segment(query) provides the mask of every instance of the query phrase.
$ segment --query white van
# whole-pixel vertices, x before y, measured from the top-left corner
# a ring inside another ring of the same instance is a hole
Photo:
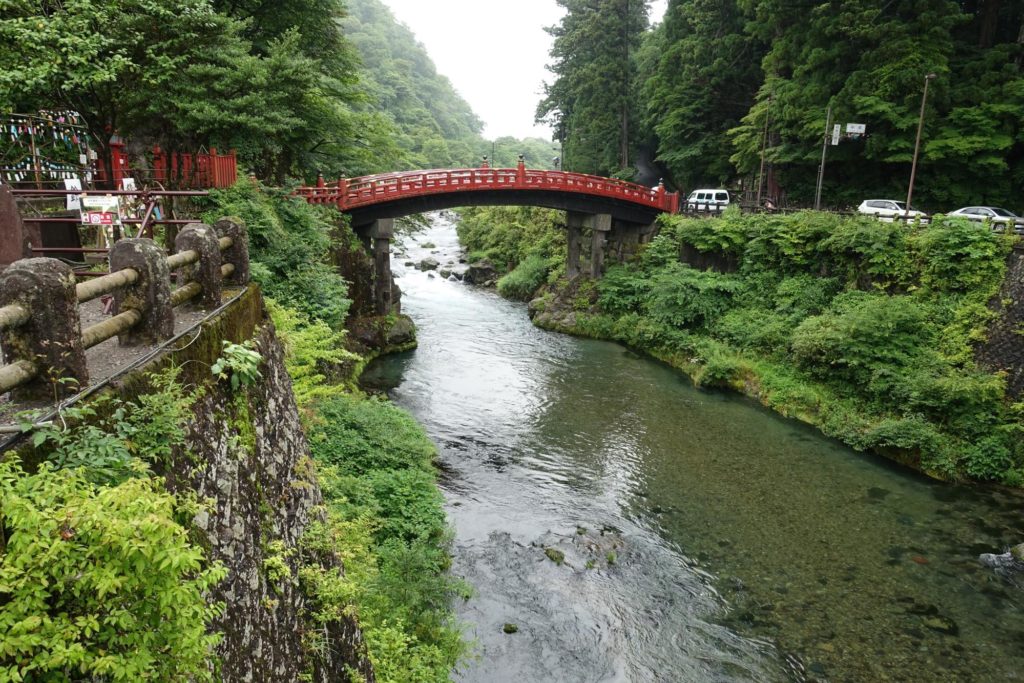
[[[730,204],[730,196],[727,190],[723,189],[699,189],[691,192],[686,201],[685,210],[689,211],[706,212],[721,212]]]

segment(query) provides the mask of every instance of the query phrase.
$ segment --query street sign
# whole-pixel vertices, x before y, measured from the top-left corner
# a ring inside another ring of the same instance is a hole
[[[831,144],[836,147],[839,143],[841,128],[840,124],[835,124],[832,135],[832,140]]]
[[[866,128],[865,124],[855,123],[846,123],[846,130],[847,134],[854,135],[861,135],[865,134]]]

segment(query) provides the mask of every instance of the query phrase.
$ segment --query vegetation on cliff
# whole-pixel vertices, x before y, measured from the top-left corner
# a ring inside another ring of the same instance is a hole
[[[210,215],[239,214],[250,227],[250,247],[254,275],[269,294],[268,307],[285,352],[285,360],[309,439],[317,478],[325,498],[324,521],[313,524],[299,550],[304,562],[298,576],[314,605],[309,614],[308,649],[330,647],[318,634],[341,614],[357,615],[377,677],[380,682],[446,681],[466,649],[452,616],[450,600],[466,589],[447,573],[449,537],[432,459],[437,451],[422,429],[409,415],[385,401],[368,398],[351,390],[352,376],[362,359],[347,349],[348,340],[342,325],[349,306],[347,285],[328,258],[332,243],[356,241],[353,233],[337,211],[315,207],[286,194],[244,181],[228,191],[212,193]],[[317,559],[326,552],[342,559],[342,569],[325,565]]]
[[[131,403],[105,395],[84,406],[65,409],[61,423],[39,429],[33,433],[34,457],[42,463],[28,472],[17,454],[7,453],[0,462],[0,633],[0,681],[45,680],[214,680],[214,650],[221,637],[207,629],[223,607],[208,601],[208,591],[227,575],[225,568],[209,560],[190,532],[191,520],[203,507],[190,496],[170,494],[150,466],[165,464],[173,448],[181,448],[194,391],[187,394],[172,373],[152,379],[152,391]]]

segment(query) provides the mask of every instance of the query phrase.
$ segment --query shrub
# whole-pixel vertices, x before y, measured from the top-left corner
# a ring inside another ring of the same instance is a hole
[[[959,218],[939,217],[914,237],[913,242],[917,255],[921,284],[930,289],[941,292],[956,291],[967,291],[973,289],[989,290],[1001,280],[1005,271],[1005,257],[1014,238],[995,233],[987,226]]]
[[[206,593],[227,574],[222,567],[208,563],[202,550],[189,542],[189,533],[179,520],[188,520],[198,510],[192,502],[180,500],[163,490],[163,481],[153,478],[133,478],[111,487],[95,487],[77,470],[57,472],[48,463],[29,476],[11,458],[0,463],[0,525],[5,531],[6,546],[0,558],[0,661],[17,664],[17,680],[109,680],[212,681],[212,652],[220,637],[206,633],[209,624],[222,607],[207,603]]]
[[[850,292],[837,298],[833,307],[822,315],[809,318],[799,325],[793,333],[792,352],[798,363],[824,377],[837,376],[862,386],[870,384],[877,373],[898,371],[914,363],[922,354],[922,349],[928,342],[931,333],[923,307],[909,297]]]
[[[534,254],[527,257],[514,268],[511,272],[499,279],[497,285],[498,293],[507,298],[519,300],[529,300],[532,296],[546,281],[549,268],[548,262],[540,255]]]
[[[705,325],[713,321],[727,310],[733,303],[734,295],[742,290],[742,283],[737,276],[699,271],[679,263],[672,263],[656,272],[650,280],[650,289],[645,308],[647,313],[656,321],[680,327]]]

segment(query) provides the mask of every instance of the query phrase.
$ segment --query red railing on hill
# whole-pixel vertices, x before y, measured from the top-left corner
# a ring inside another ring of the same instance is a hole
[[[321,178],[316,186],[301,187],[295,193],[315,204],[332,204],[344,211],[405,198],[428,195],[493,190],[523,190],[568,192],[621,200],[669,213],[677,213],[679,206],[679,193],[667,193],[663,185],[651,188],[620,180],[570,172],[529,170],[521,163],[517,169],[458,169],[399,172],[341,180],[329,185]]]
[[[134,177],[143,185],[158,183],[162,185],[193,189],[209,189],[231,187],[237,181],[237,162],[235,150],[231,150],[228,154],[218,154],[217,148],[212,148],[206,153],[166,153],[157,146],[152,150],[152,164],[150,168],[133,168],[123,142],[111,142],[114,182],[115,188],[121,188],[123,178]],[[106,173],[101,164],[97,170],[97,182],[106,183]]]

